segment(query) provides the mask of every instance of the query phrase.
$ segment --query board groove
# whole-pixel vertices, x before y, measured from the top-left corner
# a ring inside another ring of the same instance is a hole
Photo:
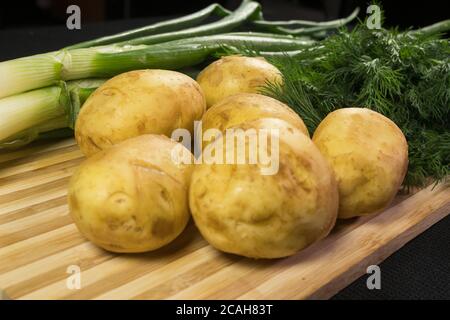
[[[37,142],[25,148],[20,149],[15,151],[4,151],[0,150],[0,163],[5,163],[3,162],[19,159],[25,158],[29,156],[35,156],[39,155],[43,153],[47,153],[55,150],[59,150],[65,148],[73,146],[76,144],[74,140],[69,138],[70,139],[65,139],[60,141],[54,142],[44,142],[46,141]]]
[[[71,224],[66,226],[43,233],[12,244],[6,247],[0,248],[0,274],[3,273],[45,257],[49,255],[74,246],[85,241],[79,233],[74,225]]]
[[[0,179],[26,172],[32,172],[42,168],[50,166],[54,164],[61,163],[72,160],[76,159],[80,159],[84,158],[77,146],[67,147],[68,151],[62,150],[55,150],[48,153],[50,154],[41,154],[37,156],[28,158],[23,158],[9,162],[2,163],[0,167]]]
[[[53,198],[53,199],[34,204],[24,208],[14,210],[4,213],[0,215],[0,224],[7,223],[16,220],[24,218],[54,207],[67,203],[66,195],[65,194],[62,196]]]
[[[69,178],[80,163],[82,159],[75,159],[41,168],[34,171],[29,171],[10,176],[0,179],[0,195],[3,195],[24,190],[63,178]]]
[[[0,248],[38,235],[67,225],[72,223],[72,220],[67,213],[67,205],[53,208],[22,219],[14,220],[4,224],[0,224]]]

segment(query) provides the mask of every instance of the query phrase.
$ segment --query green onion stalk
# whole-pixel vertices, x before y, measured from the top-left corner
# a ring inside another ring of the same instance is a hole
[[[332,29],[337,29],[347,24],[356,18],[359,12],[359,8],[355,8],[351,14],[345,18],[322,22],[300,20],[278,21],[268,21],[264,20],[261,11],[259,19],[251,22],[253,26],[261,30],[278,34],[295,35],[295,36],[304,35],[310,35],[317,38],[323,38],[326,34],[325,32]]]
[[[268,36],[263,34],[243,33],[232,33],[217,35],[191,38],[172,41],[154,45],[118,45],[57,51],[8,61],[0,63],[0,73],[3,77],[0,81],[0,98],[43,87],[52,85],[60,81],[75,80],[96,77],[110,77],[126,71],[147,68],[156,68],[176,70],[180,68],[194,65],[204,61],[223,48],[229,47],[244,46],[264,51],[286,51],[295,50],[310,45],[314,41],[288,36]]]
[[[62,81],[56,85],[29,91],[24,93],[8,97],[0,100],[0,109],[2,113],[2,117],[0,117],[0,150],[5,149],[21,147],[39,138],[47,138],[65,136],[72,134],[71,130],[63,130],[67,128],[73,128],[76,117],[82,105],[93,91],[103,83],[106,79],[88,79],[68,82],[67,83]]]
[[[266,21],[263,17],[262,7],[256,2],[248,0],[244,0],[236,11],[232,12],[224,8],[218,4],[213,4],[195,13],[178,18],[169,20],[138,28],[117,34],[83,42],[65,48],[70,49],[84,48],[114,44],[152,44],[195,36],[216,34],[229,32],[234,30],[239,27],[248,31],[264,31],[273,34],[280,34],[300,36],[301,35],[307,35],[314,38],[323,38],[324,32],[342,27],[355,19],[360,11],[358,7],[347,17],[329,21],[320,22],[300,20],[280,21]],[[221,20],[204,25],[197,26],[211,16],[221,17]]]
[[[113,35],[107,36],[92,40],[83,42],[67,47],[65,49],[88,48],[88,47],[101,46],[126,41],[146,36],[170,32],[192,27],[201,23],[211,16],[215,15],[219,17],[224,17],[232,13],[218,4],[211,4],[211,5],[197,12],[178,18],[165,21],[123,32]]]
[[[60,136],[72,133],[67,128],[73,127],[80,108],[89,95],[106,79],[126,71],[149,68],[177,70],[196,73],[195,66],[208,59],[239,51],[238,47],[259,52],[264,56],[297,55],[330,30],[340,27],[356,17],[358,11],[354,11],[348,18],[324,22],[316,22],[296,20],[290,21],[268,21],[264,20],[260,4],[251,0],[244,0],[235,11],[228,11],[218,4],[214,4],[192,14],[109,36],[83,42],[52,52],[0,62],[0,111],[2,115],[0,122],[0,149],[22,146],[38,138]],[[207,18],[218,17],[218,21],[202,24]],[[246,32],[229,33],[238,29]]]
[[[76,49],[47,53],[0,63],[0,71],[9,81],[0,82],[0,92],[7,96],[0,100],[0,108],[3,116],[0,120],[0,148],[17,147],[24,145],[42,136],[42,133],[62,128],[73,126],[80,107],[89,94],[100,85],[100,81],[89,82],[81,79],[100,78],[107,78],[126,71],[148,68],[178,69],[195,65],[213,56],[236,47],[245,46],[267,52],[280,51],[287,51],[310,46],[314,41],[285,36],[270,37],[260,33],[232,33],[177,40],[156,45],[120,46],[113,45],[100,47]]]
[[[285,50],[286,41],[290,41],[294,46],[300,41],[308,41],[298,37],[286,38],[277,35],[286,31],[284,25],[307,24],[303,21],[277,22],[270,22],[263,20],[260,5],[254,1],[244,0],[237,10],[230,13],[217,5],[208,7],[204,10],[183,18],[175,19],[111,36],[85,42],[54,52],[0,62],[0,72],[3,76],[0,82],[0,98],[38,88],[53,85],[57,81],[79,79],[91,76],[112,76],[120,72],[131,70],[131,65],[135,65],[139,68],[144,67],[174,68],[179,55],[176,51],[176,45],[175,40],[181,40],[183,48],[196,46],[200,36],[210,35],[217,36],[241,26],[246,22],[258,29],[263,29],[273,33],[266,33],[264,37],[271,38],[275,42],[279,41],[279,48],[274,44],[271,51],[280,51]],[[304,28],[312,28],[317,32],[339,27],[355,18],[357,10],[348,17],[343,19],[320,23],[310,22],[311,25]],[[181,30],[178,29],[191,23],[197,23],[213,12],[219,15],[226,15],[223,19],[212,23]],[[168,60],[158,54],[162,47],[148,47],[150,45],[166,43],[173,48],[163,47],[164,55],[169,55],[172,62],[167,66],[164,62],[159,65],[157,59]],[[116,55],[123,66],[112,66],[110,61],[115,60],[111,55]],[[184,67],[189,59],[183,51],[183,57],[179,64]],[[192,61],[196,61],[196,56],[202,49],[197,48],[192,49],[193,55]],[[294,30],[290,36],[300,34]],[[230,41],[226,40],[222,45],[227,46]],[[206,51],[211,51],[211,46],[207,45]],[[170,31],[157,34],[152,34],[160,31]],[[149,55],[154,50],[154,59]],[[101,65],[105,70],[98,70]],[[185,42],[193,42],[187,46]],[[204,42],[210,42],[207,37]],[[142,59],[141,63],[135,62]],[[116,41],[113,45],[110,41]]]

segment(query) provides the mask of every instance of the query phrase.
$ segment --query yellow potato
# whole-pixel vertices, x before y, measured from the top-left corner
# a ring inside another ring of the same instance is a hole
[[[162,135],[143,135],[125,141],[108,149],[97,153],[83,162],[70,180],[68,195],[70,213],[80,232],[88,239],[104,249],[115,252],[142,252],[157,249],[175,239],[185,227],[189,219],[188,196],[188,187],[192,169],[191,165],[176,164],[172,159],[172,149],[182,146]],[[188,158],[188,152],[183,156]]]
[[[226,56],[214,62],[205,68],[197,77],[197,81],[202,88],[205,95],[208,108],[225,98],[231,95],[242,93],[257,93],[259,89],[268,82],[282,82],[282,77],[280,71],[274,66],[267,62],[264,58],[260,57]]]
[[[88,99],[83,106],[77,120],[75,128],[75,138],[83,153],[88,156],[129,138],[148,133],[170,135],[177,128],[185,128],[193,132],[193,122],[201,118],[206,108],[205,99],[200,87],[194,80],[179,72],[163,70],[138,70],[121,74],[109,80],[96,90]]]
[[[313,141],[332,166],[339,186],[340,199],[339,218],[348,218],[375,213],[384,209],[389,205],[395,196],[406,174],[408,162],[408,149],[407,142],[402,132],[393,121],[378,113],[364,108],[343,108],[330,113],[320,124],[314,133]]]
[[[279,171],[272,175],[261,175],[261,164],[231,164],[203,163],[195,166],[190,185],[189,201],[192,214],[198,228],[207,241],[218,250],[254,258],[277,258],[291,255],[320,239],[326,236],[334,225],[337,216],[338,204],[338,190],[330,167],[311,140],[297,128],[283,120],[266,118],[246,123],[240,126],[244,130],[279,129],[273,137],[279,138]],[[213,147],[219,144],[227,145],[222,136],[209,146]],[[232,149],[226,149],[224,154],[236,152],[236,146]],[[246,148],[250,147],[247,139]]]
[[[300,116],[286,105],[275,99],[259,94],[247,94],[237,94],[226,98],[208,109],[202,118],[202,133],[209,129],[217,129],[223,132],[228,128],[241,125],[246,122],[268,117],[282,119],[298,129],[307,136],[309,137],[308,131]],[[203,147],[207,146],[209,141],[203,141]],[[197,142],[200,137],[200,132],[196,132],[197,136]],[[210,141],[214,140],[212,137]]]

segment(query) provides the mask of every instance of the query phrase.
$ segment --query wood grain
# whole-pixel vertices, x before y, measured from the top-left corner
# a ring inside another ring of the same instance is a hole
[[[272,260],[253,260],[218,252],[204,241],[192,221],[181,236],[168,246],[147,254],[123,255],[109,253],[86,241],[79,233],[69,217],[66,199],[68,179],[83,158],[73,140],[68,139],[57,142],[40,143],[18,151],[0,154],[0,286],[4,295],[14,299],[312,299],[327,299],[365,273],[367,266],[377,264],[434,223],[450,213],[450,187],[443,185],[424,189],[412,194],[397,196],[391,207],[378,215],[340,221],[328,237],[289,258]],[[67,267],[77,265],[81,270],[81,290],[69,290],[66,283],[69,276]]]

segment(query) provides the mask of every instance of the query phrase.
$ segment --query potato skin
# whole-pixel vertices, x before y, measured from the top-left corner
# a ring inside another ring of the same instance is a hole
[[[203,70],[197,77],[197,81],[202,88],[205,95],[208,108],[217,103],[228,96],[240,93],[257,93],[260,88],[265,85],[267,81],[282,83],[282,76],[279,70],[274,66],[269,63],[262,57],[247,57],[234,55],[224,57],[212,63]]]
[[[339,218],[348,218],[375,213],[385,209],[391,202],[395,196],[407,172],[408,160],[408,147],[406,139],[402,132],[395,123],[381,114],[365,108],[342,108],[331,113],[320,123],[313,136],[313,141],[330,164],[338,181],[340,197]]]
[[[261,175],[258,164],[200,164],[195,166],[191,180],[189,198],[191,211],[197,227],[208,242],[218,250],[253,258],[278,258],[291,255],[327,235],[333,227],[336,220],[338,207],[338,190],[330,167],[311,140],[298,129],[283,120],[263,118],[240,126],[244,130],[251,128],[278,128],[280,138],[279,171],[274,175]],[[223,136],[212,143],[218,143]]]
[[[200,86],[191,78],[179,72],[164,70],[138,70],[124,73],[110,79],[100,87],[88,98],[80,112],[75,127],[75,138],[83,153],[88,156],[129,138],[148,133],[169,135],[177,128],[185,128],[193,131],[193,122],[200,119],[206,109],[206,102]]]
[[[298,129],[309,138],[308,130],[299,115],[283,103],[273,98],[258,94],[243,93],[234,95],[226,98],[216,104],[206,111],[202,118],[202,132],[212,128],[217,129],[223,132],[228,128],[241,125],[246,122],[268,117],[282,119]],[[204,148],[209,144],[209,140],[202,143]],[[200,138],[199,132],[196,132],[198,142]]]
[[[143,135],[125,141],[108,149],[97,153],[83,162],[72,177],[69,184],[68,199],[71,216],[81,233],[96,245],[113,252],[142,252],[156,249],[170,242],[180,234],[189,220],[188,189],[192,166],[173,163],[171,156],[171,151],[177,143],[164,136],[160,135]]]

